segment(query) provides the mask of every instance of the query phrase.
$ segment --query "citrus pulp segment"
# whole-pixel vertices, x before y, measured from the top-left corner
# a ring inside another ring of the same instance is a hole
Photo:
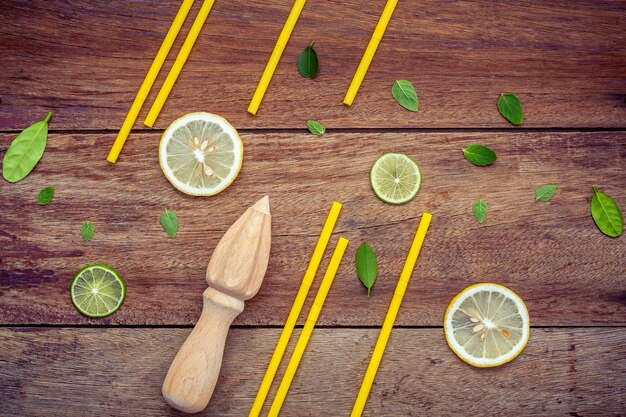
[[[176,120],[167,128],[162,137],[159,148],[159,159],[162,171],[173,186],[183,193],[196,196],[208,196],[216,194],[222,191],[232,183],[237,176],[241,168],[243,159],[243,145],[236,130],[223,118],[214,114],[198,112],[188,114]]]
[[[529,337],[529,315],[524,303],[513,291],[501,285],[490,283],[483,283],[470,286],[457,295],[451,302],[446,311],[444,319],[444,330],[447,343],[457,356],[468,364],[478,367],[492,367],[501,365],[512,360],[524,349]]]

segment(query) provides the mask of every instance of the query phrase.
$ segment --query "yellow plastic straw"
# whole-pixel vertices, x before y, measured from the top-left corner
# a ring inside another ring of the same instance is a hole
[[[348,240],[340,237],[328,267],[314,301],[301,334],[294,349],[294,351],[269,412],[268,417],[278,417],[280,411],[307,345],[324,303],[348,244]]]
[[[393,296],[390,306],[388,310],[371,359],[350,417],[360,417],[365,406],[371,387],[373,383],[391,332],[414,267],[416,263],[419,253],[433,215],[428,213],[424,213],[420,222]]]
[[[153,126],[173,87],[194,45],[205,22],[213,5],[214,0],[205,0],[202,5],[198,14],[172,67],[163,85],[144,122],[145,126],[149,127]]]
[[[148,95],[161,68],[186,18],[188,13],[195,0],[184,0],[181,5],[164,39],[156,56],[153,61],[139,90],[131,106],[107,158],[109,162],[114,163],[116,162],[128,136]]]
[[[255,116],[259,107],[284,50],[301,12],[307,0],[296,0],[278,39],[251,101],[247,111],[251,114]]]
[[[350,106],[352,104],[366,74],[380,42],[385,32],[387,26],[397,4],[398,0],[388,0],[379,20],[354,76],[344,99],[343,104]]]
[[[307,296],[335,225],[343,205],[334,201],[326,220],[298,292],[272,357],[248,417],[258,417],[262,411],[263,405],[270,389],[274,378],[279,366],[302,308]]]

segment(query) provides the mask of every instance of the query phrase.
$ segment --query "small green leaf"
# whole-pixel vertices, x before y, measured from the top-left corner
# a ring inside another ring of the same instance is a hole
[[[474,216],[477,221],[481,224],[485,221],[488,210],[488,205],[486,201],[484,200],[477,200],[473,202],[472,207],[472,211]]]
[[[356,271],[359,278],[368,291],[368,296],[370,295],[370,291],[376,280],[378,272],[378,268],[376,256],[373,250],[367,243],[362,243],[356,251],[355,261]]]
[[[311,79],[315,77],[317,73],[318,69],[318,59],[316,51],[313,48],[315,41],[312,41],[300,54],[298,58],[297,64],[297,68],[299,72],[302,77]]]
[[[617,237],[621,235],[624,227],[622,214],[618,206],[612,198],[605,194],[597,191],[595,185],[593,188],[594,195],[591,201],[591,213],[595,223],[601,232],[610,237]]]
[[[524,116],[523,110],[521,104],[519,100],[515,94],[507,93],[502,93],[499,99],[497,104],[500,114],[514,125],[522,125]]]
[[[8,181],[13,183],[21,180],[27,176],[34,168],[41,158],[45,150],[48,130],[48,122],[53,114],[50,111],[44,120],[30,126],[21,132],[13,141],[6,152],[2,163],[3,177]]]
[[[82,226],[81,231],[84,241],[89,241],[91,240],[93,236],[95,231],[93,223],[89,221],[85,221]]]
[[[393,85],[392,90],[392,94],[397,103],[406,109],[414,112],[418,112],[418,98],[415,90],[413,86],[409,81],[405,80],[397,80]]]
[[[165,209],[162,215],[160,220],[161,224],[168,235],[173,238],[177,236],[176,235],[178,230],[178,221],[177,217],[175,213],[166,209]]]
[[[487,166],[495,162],[497,158],[495,152],[489,148],[482,145],[475,144],[463,149],[464,156],[468,161],[477,166]]]
[[[54,195],[54,187],[52,186],[48,186],[40,191],[37,197],[37,200],[38,204],[43,206],[48,205],[51,201]]]
[[[321,136],[322,135],[326,132],[326,128],[324,126],[317,122],[312,120],[308,120],[310,121],[307,121],[307,127],[310,132],[311,133],[317,136]]]
[[[557,185],[553,185],[547,184],[549,185],[545,185],[538,187],[535,191],[535,200],[545,202],[550,201],[553,197],[557,189]]]

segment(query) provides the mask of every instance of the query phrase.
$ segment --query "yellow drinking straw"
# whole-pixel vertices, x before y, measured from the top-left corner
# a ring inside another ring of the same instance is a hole
[[[370,65],[378,46],[385,32],[387,26],[397,4],[398,0],[388,0],[363,56],[358,67],[343,101],[344,104],[350,106],[353,102],[358,91]]]
[[[139,90],[130,108],[121,128],[109,153],[107,160],[112,163],[116,162],[128,136],[146,99],[153,84],[183,24],[190,9],[195,0],[184,0],[181,5],[164,39],[156,56],[153,61]]]
[[[360,417],[365,406],[371,387],[373,383],[392,329],[404,295],[430,223],[433,216],[428,213],[424,213],[420,222],[393,296],[390,306],[388,310],[380,333],[357,398],[350,417]]]
[[[306,299],[327,245],[343,205],[334,201],[326,220],[298,292],[268,367],[248,417],[258,417],[262,411],[263,405],[270,389],[273,381],[304,303]]]
[[[251,114],[255,116],[259,107],[284,50],[301,12],[307,0],[296,0],[278,39],[251,101],[247,111]]]
[[[145,126],[149,127],[153,126],[175,83],[194,45],[205,22],[213,5],[214,0],[205,0],[202,5],[179,53],[163,85],[144,122]]]
[[[269,412],[268,417],[278,417],[280,410],[285,399],[294,376],[305,350],[324,303],[348,244],[348,240],[340,237],[328,267],[314,301],[302,331],[295,348]]]

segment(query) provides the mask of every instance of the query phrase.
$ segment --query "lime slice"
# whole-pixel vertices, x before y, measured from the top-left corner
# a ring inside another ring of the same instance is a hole
[[[379,158],[374,164],[370,173],[370,180],[372,189],[378,198],[387,203],[394,204],[403,204],[413,199],[419,190],[421,182],[421,174],[418,165],[407,155],[400,153],[386,153]]]
[[[468,287],[455,297],[447,308],[444,319],[444,329],[447,342],[449,346],[459,358],[471,365],[478,367],[494,367],[509,362],[519,355],[524,348],[529,338],[529,315],[524,303],[521,298],[508,288],[497,284],[489,283],[482,283]]]
[[[222,191],[232,183],[241,169],[243,157],[243,145],[236,130],[223,118],[213,114],[200,112],[188,114],[176,120],[167,128],[162,137],[159,149],[159,159],[162,171],[173,186],[183,193],[196,196],[208,196],[216,194]]]
[[[107,266],[100,264],[86,266],[77,273],[72,282],[70,288],[70,295],[73,304],[78,311],[86,316],[93,318],[101,318],[111,315],[119,309],[125,297],[126,288],[124,282],[115,270]]]

